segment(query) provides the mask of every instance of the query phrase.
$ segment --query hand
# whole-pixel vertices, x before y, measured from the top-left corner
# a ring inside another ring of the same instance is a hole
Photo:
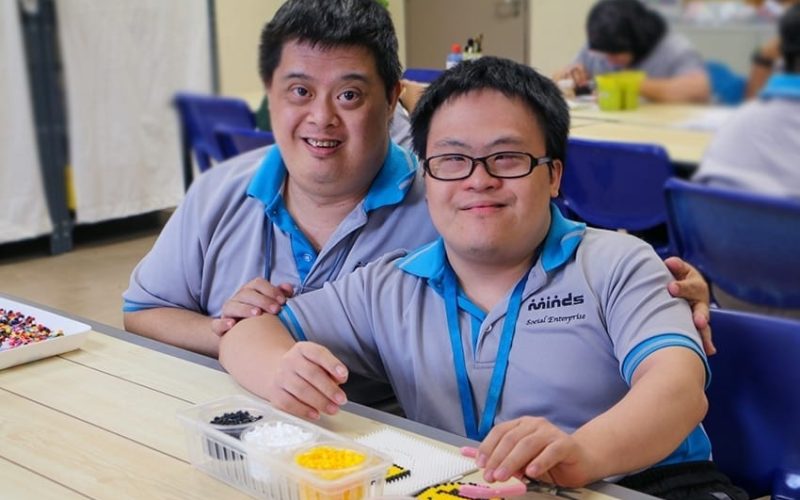
[[[709,356],[717,352],[712,340],[712,334],[710,326],[710,294],[708,285],[698,270],[678,257],[669,257],[664,262],[676,280],[668,284],[668,290],[672,296],[682,298],[688,301],[692,309],[693,320],[696,327],[701,336],[705,353]]]
[[[277,314],[288,298],[293,295],[293,288],[290,284],[286,283],[275,286],[263,278],[255,278],[246,284],[232,297],[223,305],[221,317],[212,319],[211,328],[216,335],[221,337],[241,319],[257,316],[263,313]]]
[[[567,67],[554,74],[552,79],[557,83],[562,80],[571,80],[573,83],[572,88],[574,89],[588,85],[589,79],[589,75],[585,68],[580,64],[575,64]]]
[[[483,477],[487,482],[504,481],[515,475],[524,475],[561,486],[574,487],[582,487],[593,479],[590,473],[589,455],[574,437],[562,431],[544,418],[526,416],[497,425],[489,433],[478,448],[477,466],[485,468]]]
[[[339,386],[347,380],[348,372],[345,366],[326,348],[319,344],[308,342],[298,342],[284,354],[274,368],[275,373],[267,387],[264,395],[275,407],[297,416],[318,420],[321,412],[331,415],[337,413],[339,406],[347,402],[345,393]]]
[[[403,87],[399,98],[400,102],[409,114],[413,111],[421,97],[427,87],[427,84],[404,79],[401,82]]]

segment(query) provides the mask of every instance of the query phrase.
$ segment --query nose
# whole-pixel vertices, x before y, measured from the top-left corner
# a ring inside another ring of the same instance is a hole
[[[308,120],[312,123],[321,128],[324,128],[338,124],[338,116],[336,107],[332,100],[324,96],[320,96],[311,103],[308,115]]]
[[[501,181],[501,179],[494,177],[489,174],[487,165],[485,161],[477,161],[472,173],[465,181],[470,189],[478,189],[478,190],[494,188],[498,186]]]

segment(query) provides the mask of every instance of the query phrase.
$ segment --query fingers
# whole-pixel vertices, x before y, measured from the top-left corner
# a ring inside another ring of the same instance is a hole
[[[236,324],[236,320],[229,318],[213,318],[211,324],[211,329],[213,333],[219,337],[221,337]]]
[[[321,413],[335,414],[341,405],[347,402],[345,392],[338,386],[347,380],[348,372],[345,366],[326,348],[318,344],[307,342],[299,342],[282,358],[275,381],[275,385],[270,392],[270,401],[279,408],[290,413],[317,420]]]
[[[545,419],[534,417],[525,417],[497,425],[480,445],[477,463],[479,467],[485,467],[484,476],[485,481],[504,481],[516,474],[521,473],[529,462],[540,454],[552,440],[563,434]]]
[[[676,280],[680,280],[684,278],[689,271],[689,267],[687,263],[678,257],[672,256],[664,260],[665,264],[672,274]]]
[[[710,326],[709,317],[709,310],[707,304],[701,303],[697,303],[693,309],[693,321],[701,337],[705,354],[709,356],[716,354],[717,350],[713,343],[712,331]]]
[[[691,303],[700,302],[704,303],[707,310],[710,299],[710,294],[708,285],[703,277],[698,270],[684,261],[676,257],[671,257],[663,261],[676,280],[667,285],[671,295],[685,299]]]
[[[575,87],[585,86],[588,82],[588,76],[583,66],[581,65],[576,65],[570,69],[569,75],[573,80],[575,84]]]

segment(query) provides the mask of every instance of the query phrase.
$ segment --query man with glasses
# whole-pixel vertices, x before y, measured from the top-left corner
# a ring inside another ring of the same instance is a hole
[[[706,411],[707,364],[688,304],[666,292],[670,276],[651,246],[629,235],[591,228],[564,218],[551,201],[558,194],[569,127],[568,109],[555,84],[528,67],[503,59],[486,57],[451,68],[425,92],[411,119],[414,148],[423,161],[427,205],[440,238],[412,252],[386,256],[317,291],[290,299],[279,315],[242,320],[220,341],[220,361],[243,386],[290,413],[309,418],[335,413],[345,397],[339,386],[351,371],[390,381],[408,418],[481,441],[477,462],[488,481],[507,480],[516,472],[564,486],[575,486],[661,464],[709,463],[710,444],[699,425]]]

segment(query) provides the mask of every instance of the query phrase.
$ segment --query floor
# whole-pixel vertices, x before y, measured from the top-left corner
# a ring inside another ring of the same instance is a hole
[[[131,271],[153,244],[161,227],[169,216],[169,212],[158,212],[128,219],[89,226],[76,228],[73,250],[57,255],[50,255],[48,249],[49,239],[43,238],[27,242],[0,245],[0,292],[22,298],[122,329],[121,294],[126,289]]]

